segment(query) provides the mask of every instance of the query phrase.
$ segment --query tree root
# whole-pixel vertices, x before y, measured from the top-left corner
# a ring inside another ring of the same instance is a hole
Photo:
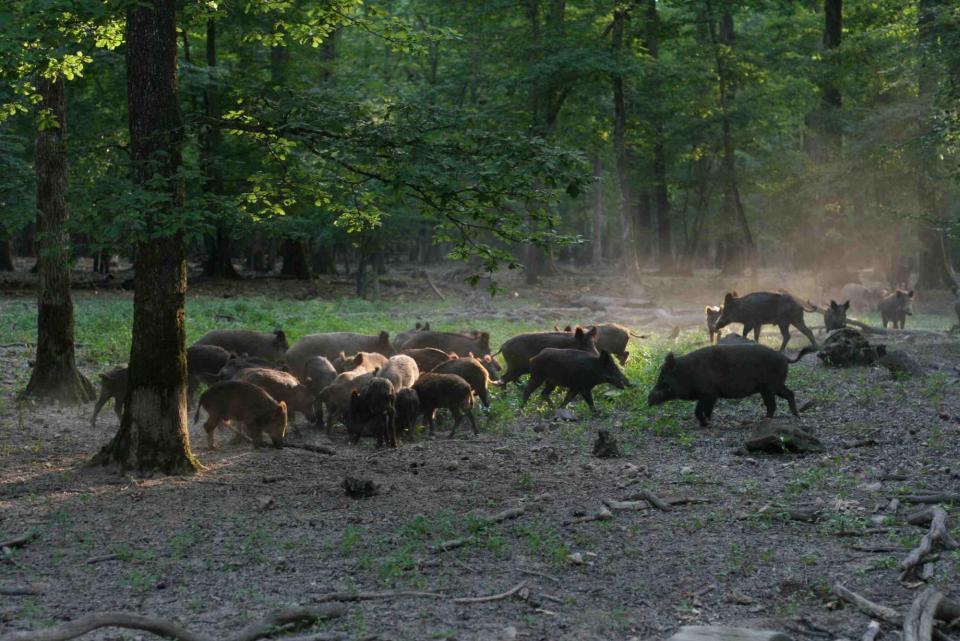
[[[901,581],[906,581],[912,578],[918,567],[922,567],[928,560],[930,556],[937,553],[940,549],[947,550],[957,549],[958,545],[948,532],[946,524],[947,514],[941,507],[937,506],[930,510],[931,518],[929,531],[921,540],[918,546],[909,553],[900,563],[898,567],[901,572]]]
[[[379,592],[336,592],[323,594],[311,600],[316,603],[347,602],[356,602],[374,600],[387,600],[397,598],[447,598],[446,595],[440,593],[398,590],[391,590]]]
[[[933,588],[927,588],[918,595],[912,604],[903,622],[903,641],[931,641],[934,622],[939,604],[944,598],[942,594]]]
[[[518,593],[526,587],[525,579],[507,591],[497,594],[479,597],[465,597],[452,599],[453,603],[462,604],[470,604],[491,602],[506,599]]]
[[[888,607],[877,604],[856,593],[837,582],[832,589],[835,595],[873,618],[878,619],[897,626],[901,625],[902,621],[902,617],[894,610]]]
[[[11,633],[0,637],[0,641],[67,641],[101,628],[116,627],[146,631],[161,637],[170,638],[180,641],[217,641],[217,638],[197,633],[182,627],[170,619],[119,612],[102,612],[88,615],[67,623],[51,628]],[[277,633],[279,627],[295,624],[301,625],[343,616],[347,609],[339,604],[329,604],[320,608],[294,608],[272,612],[260,620],[247,626],[234,636],[227,637],[227,641],[254,641]]]
[[[302,444],[297,444],[285,442],[283,444],[283,448],[297,449],[330,455],[333,455],[337,452],[332,448],[320,445]]]
[[[880,624],[877,620],[872,620],[869,624],[860,641],[874,641],[878,635],[880,631]]]
[[[517,507],[515,508],[509,508],[500,512],[486,517],[482,517],[478,527],[484,527],[511,519],[517,518],[525,513],[524,507]],[[441,552],[458,548],[471,543],[476,539],[471,536],[441,542],[432,547],[432,552]]]

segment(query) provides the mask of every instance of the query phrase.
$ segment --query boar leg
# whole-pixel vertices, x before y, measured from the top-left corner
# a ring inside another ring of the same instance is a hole
[[[94,428],[96,424],[97,417],[104,404],[111,398],[111,395],[106,388],[102,388],[98,399],[96,403],[91,421],[91,427]],[[115,410],[120,404],[120,400],[115,400]]]
[[[776,409],[776,397],[773,391],[767,387],[763,387],[760,391],[767,413],[767,417],[771,418],[775,415]]]
[[[203,427],[206,433],[208,449],[212,450],[216,449],[213,436],[214,432],[220,423],[220,417],[214,414],[210,414]]]
[[[814,336],[812,332],[805,324],[801,317],[798,323],[794,323],[794,325],[810,342],[812,347],[817,348],[817,344]]]
[[[795,395],[790,389],[783,385],[781,390],[777,391],[776,394],[787,401],[791,412],[795,416],[799,418],[800,415],[796,404]]]
[[[534,373],[531,373],[529,380],[523,391],[523,398],[520,407],[523,408],[525,404],[534,391],[543,383],[543,378]]]
[[[782,337],[782,343],[779,349],[780,353],[784,351],[790,339],[789,323],[784,325],[779,325]]]
[[[695,408],[695,416],[702,427],[706,427],[708,425],[717,397],[713,396],[706,396],[699,399]]]
[[[629,351],[625,351],[617,355],[617,357],[621,365],[621,366],[625,366],[629,355]]]
[[[465,411],[468,418],[471,424],[473,431],[474,436],[478,436],[479,434],[478,426],[472,411],[469,407]]]
[[[548,381],[545,385],[541,392],[540,396],[542,401],[548,402],[551,395],[556,388],[556,384]]]
[[[580,392],[580,394],[586,402],[594,414],[597,411],[595,406],[593,397],[591,389],[587,389]]]
[[[455,434],[456,430],[460,423],[463,417],[463,415],[458,407],[454,406],[450,408],[450,410],[454,417],[454,422],[450,433],[448,438],[453,438]]]

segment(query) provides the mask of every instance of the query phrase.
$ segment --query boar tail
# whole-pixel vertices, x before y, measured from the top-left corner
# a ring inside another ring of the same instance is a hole
[[[199,401],[198,401],[194,416],[194,425],[198,424],[201,405]]]
[[[644,339],[649,337],[647,335],[639,334],[636,333],[631,330],[628,331],[629,335],[635,338],[637,338]]]
[[[801,350],[797,356],[793,359],[787,359],[787,362],[791,364],[797,363],[799,361],[808,354],[817,352],[818,351],[815,347],[811,346],[807,346]]]

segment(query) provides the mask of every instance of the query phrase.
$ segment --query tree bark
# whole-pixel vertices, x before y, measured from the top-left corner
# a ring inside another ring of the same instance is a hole
[[[185,385],[186,375],[184,308],[186,285],[186,264],[182,229],[169,229],[169,219],[185,202],[184,184],[179,175],[183,130],[177,104],[176,41],[176,0],[144,0],[126,11],[126,53],[130,150],[134,168],[134,180],[140,189],[157,191],[160,198],[155,208],[143,212],[145,237],[138,240],[134,265],[134,318],[128,389],[119,432],[92,461],[96,464],[114,464],[123,470],[180,474],[194,472],[199,466],[190,449]]]
[[[65,403],[81,403],[93,400],[95,393],[91,384],[77,369],[75,359],[73,302],[70,288],[69,255],[70,241],[65,226],[68,217],[67,192],[67,161],[65,139],[66,128],[64,82],[62,76],[54,79],[40,77],[37,82],[37,91],[40,98],[38,110],[49,123],[38,121],[39,127],[35,142],[35,161],[37,180],[37,247],[39,280],[36,360],[28,384],[19,397],[61,401]]]
[[[10,272],[15,271],[12,256],[12,244],[10,238],[6,236],[0,236],[0,271],[6,271]]]
[[[594,181],[593,204],[591,220],[591,261],[594,266],[600,266],[603,262],[603,254],[604,204],[601,180],[603,175],[603,161],[602,154],[597,150],[594,159]]]
[[[223,193],[223,176],[220,167],[221,157],[222,133],[219,127],[206,125],[201,132],[201,166],[205,174],[204,191],[214,202],[214,214],[217,218],[214,231],[206,235],[204,239],[207,255],[204,264],[204,275],[217,278],[240,279],[231,259],[231,239],[228,226],[223,222],[217,198]],[[206,25],[206,56],[207,72],[204,96],[204,110],[207,117],[214,120],[220,120],[221,114],[219,81],[216,75],[217,60],[216,29],[216,20],[208,19]],[[185,49],[189,41],[184,32]]]
[[[635,276],[639,274],[638,244],[643,241],[644,234],[640,229],[647,229],[638,225],[631,214],[631,191],[629,183],[631,166],[626,144],[627,112],[623,72],[618,69],[611,76],[614,102],[614,131],[613,140],[619,197],[618,207],[621,221],[623,237],[622,265],[628,275]],[[626,9],[621,8],[614,12],[611,34],[611,42],[616,66],[622,65],[625,23],[628,15]]]
[[[660,271],[671,272],[674,266],[671,233],[671,211],[667,178],[666,147],[664,141],[664,133],[659,114],[653,110],[654,117],[650,123],[654,139],[652,165],[653,188],[652,197],[653,208],[656,214],[657,248]],[[659,55],[659,36],[660,24],[656,0],[646,0],[645,33],[644,39],[646,48],[651,58],[656,61]],[[659,105],[659,80],[655,70],[649,82],[651,104]]]
[[[295,239],[288,238],[283,240],[282,250],[283,262],[281,270],[281,274],[287,276],[291,276],[300,280],[308,280],[312,278],[312,271],[305,240]]]

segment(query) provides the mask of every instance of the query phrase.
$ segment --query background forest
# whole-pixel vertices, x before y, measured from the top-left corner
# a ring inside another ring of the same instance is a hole
[[[379,0],[181,2],[177,16],[179,105],[185,131],[182,168],[187,197],[164,224],[185,229],[189,252],[207,275],[232,277],[240,266],[305,278],[317,273],[383,271],[389,262],[433,263],[447,255],[475,259],[476,270],[520,263],[533,283],[559,258],[628,270],[718,267],[734,273],[753,263],[824,272],[872,267],[890,275],[905,263],[916,267],[919,289],[951,288],[949,235],[956,225],[958,102],[960,87],[960,8],[948,0],[827,2],[768,0]],[[130,181],[122,1],[19,0],[0,8],[2,84],[0,105],[0,269],[12,269],[11,255],[34,254],[36,195],[33,142],[49,121],[37,107],[37,86],[45,76],[65,85],[71,233],[75,257],[94,257],[93,269],[108,270],[110,255],[130,257],[143,229],[142,208],[153,196]]]

